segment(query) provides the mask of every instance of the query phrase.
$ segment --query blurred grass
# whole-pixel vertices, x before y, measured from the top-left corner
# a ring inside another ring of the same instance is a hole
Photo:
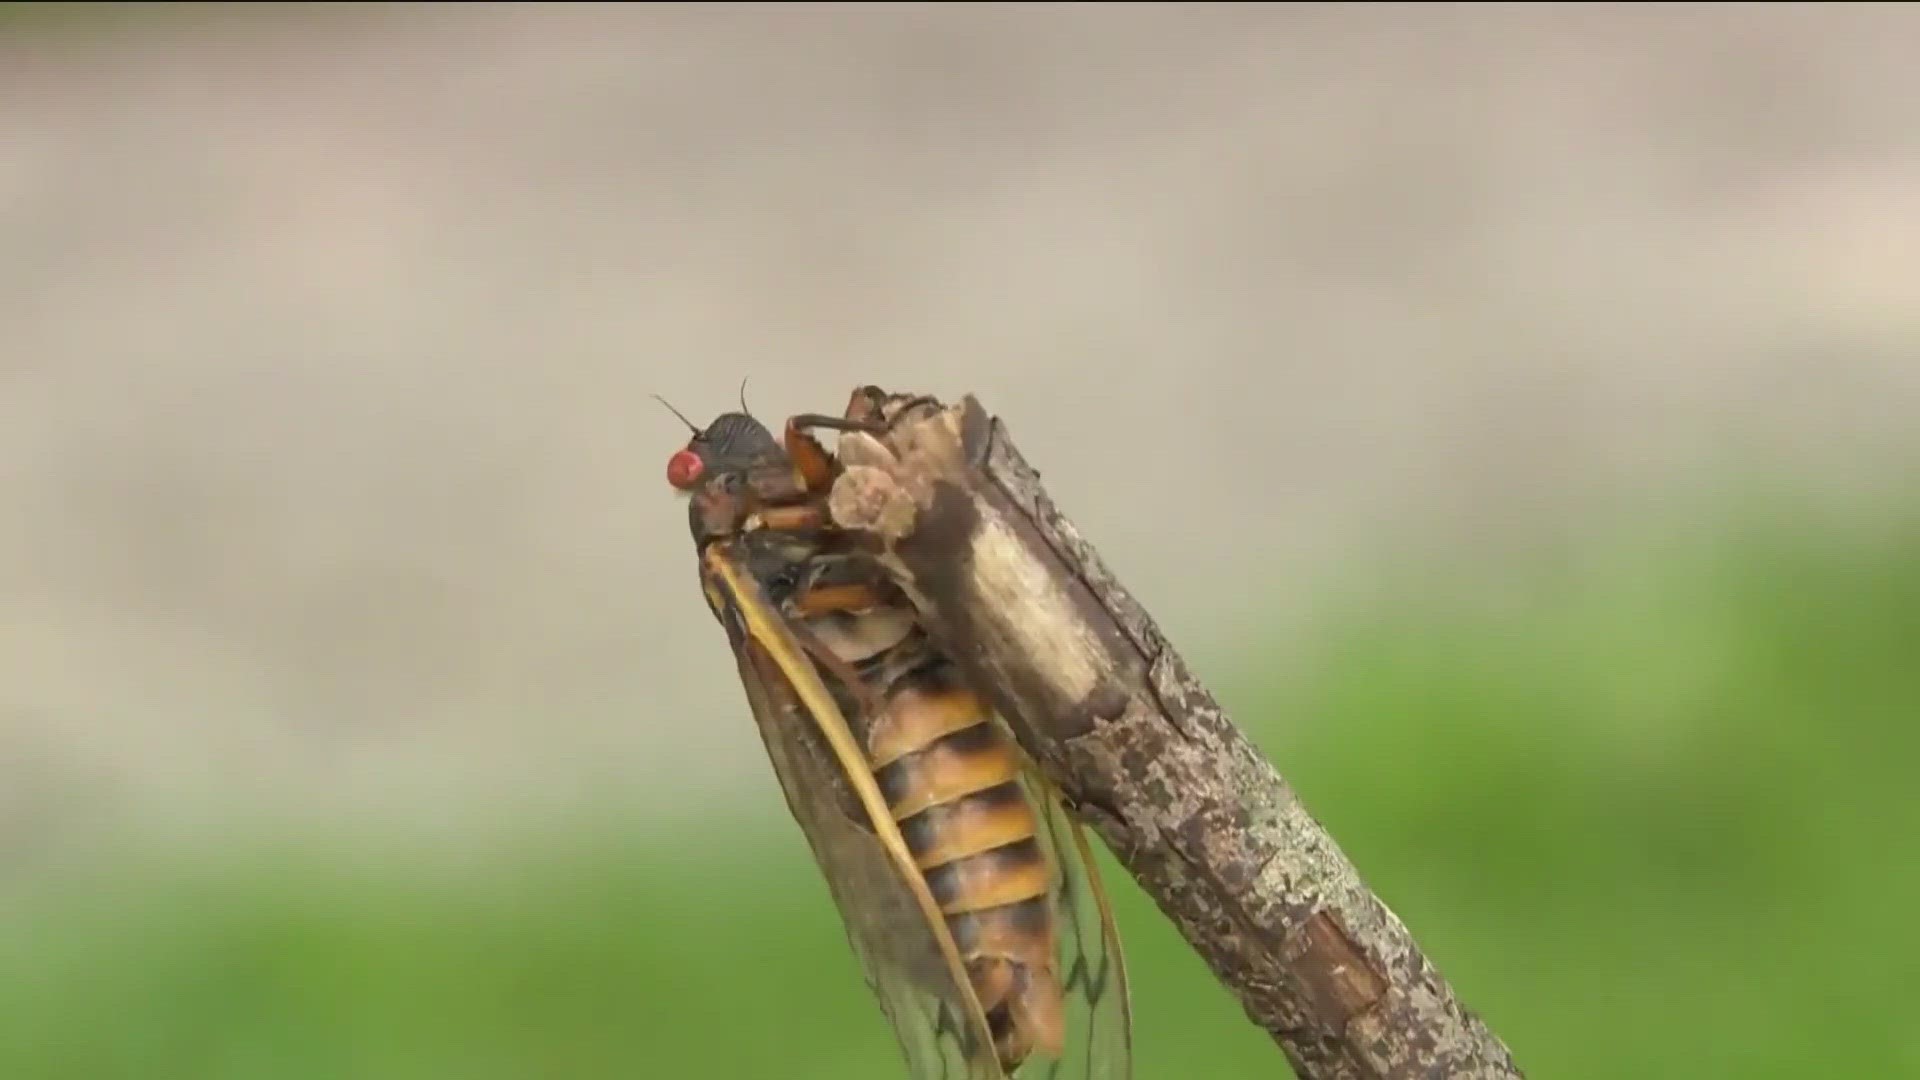
[[[1498,594],[1386,579],[1378,598],[1328,620],[1307,670],[1275,686],[1242,679],[1223,694],[1376,887],[1535,1076],[1884,1076],[1920,1074],[1912,1027],[1920,939],[1906,922],[1920,900],[1913,765],[1920,756],[1920,525],[1868,532],[1736,526],[1676,543],[1620,545],[1555,574],[1514,575]],[[334,850],[296,838],[213,857],[110,862],[9,902],[0,942],[0,1075],[8,1078],[454,1078],[669,1076],[896,1077],[899,1067],[802,846],[779,825],[763,841],[669,850],[639,821],[530,840],[491,862]],[[1110,861],[1131,949],[1141,1076],[1275,1076],[1278,1057]]]

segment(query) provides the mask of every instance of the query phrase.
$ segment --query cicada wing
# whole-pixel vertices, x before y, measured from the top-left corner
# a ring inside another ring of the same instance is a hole
[[[848,762],[846,743],[830,733],[852,736],[814,668],[738,561],[710,559],[709,598],[731,606],[729,629],[749,703],[790,810],[808,840],[842,918],[849,941],[869,985],[894,1030],[914,1080],[1003,1080],[988,1029],[938,910],[920,878],[862,760]]]
[[[1064,807],[1059,792],[1030,766],[1022,780],[1041,819],[1039,832],[1053,865],[1057,971],[1065,995],[1067,1039],[1059,1060],[1035,1056],[1015,1073],[1022,1080],[1128,1080],[1132,1075],[1131,1006],[1123,953],[1109,899],[1100,878],[1089,836]]]

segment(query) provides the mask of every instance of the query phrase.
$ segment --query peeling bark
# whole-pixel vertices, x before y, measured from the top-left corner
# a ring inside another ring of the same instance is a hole
[[[1244,736],[1050,498],[1001,425],[971,395],[955,407],[897,394],[881,412],[893,424],[885,436],[845,433],[838,452],[846,470],[830,496],[835,523],[876,537],[883,562],[913,598],[930,631],[945,644],[1023,744],[1258,1024],[1275,1039],[1300,1078],[1520,1077],[1506,1046],[1460,1002],[1396,916],[1377,897],[1280,776]]]

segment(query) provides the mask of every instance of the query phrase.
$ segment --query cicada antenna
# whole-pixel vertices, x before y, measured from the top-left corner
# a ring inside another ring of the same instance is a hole
[[[670,403],[658,394],[651,395],[664,406],[696,435],[700,433],[701,429],[682,414]]]

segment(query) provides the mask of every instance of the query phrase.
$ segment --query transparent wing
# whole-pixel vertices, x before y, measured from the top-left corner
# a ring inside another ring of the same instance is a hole
[[[1130,998],[1121,946],[1109,902],[1095,865],[1091,841],[1080,824],[1066,812],[1057,790],[1029,767],[1023,781],[1040,818],[1040,833],[1054,869],[1053,897],[1057,923],[1057,969],[1066,997],[1067,1036],[1063,1056],[1056,1060],[1035,1055],[1015,1073],[1019,1080],[1128,1080],[1132,1075]]]
[[[868,983],[897,1036],[914,1080],[1003,1080],[983,1017],[935,906],[863,764],[844,766],[853,747],[846,723],[805,656],[739,562],[718,551],[708,558],[710,598],[727,623],[752,711],[789,806],[815,854]]]

